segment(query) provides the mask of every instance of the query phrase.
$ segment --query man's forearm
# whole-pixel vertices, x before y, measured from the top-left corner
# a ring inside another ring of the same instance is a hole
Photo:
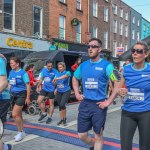
[[[78,94],[79,92],[79,81],[74,77],[72,78],[72,82],[73,88],[75,93]]]
[[[0,93],[2,93],[4,91],[8,84],[7,80],[0,80]]]

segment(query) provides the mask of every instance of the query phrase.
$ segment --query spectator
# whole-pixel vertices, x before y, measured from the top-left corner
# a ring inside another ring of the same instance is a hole
[[[77,58],[77,59],[73,65],[71,67],[72,71],[75,71],[77,69],[81,62],[81,58]]]

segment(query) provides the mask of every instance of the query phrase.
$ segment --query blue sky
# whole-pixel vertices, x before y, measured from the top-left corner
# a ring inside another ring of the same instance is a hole
[[[148,19],[146,20],[150,21],[150,0],[121,0],[133,8],[141,14],[142,14],[143,18]]]

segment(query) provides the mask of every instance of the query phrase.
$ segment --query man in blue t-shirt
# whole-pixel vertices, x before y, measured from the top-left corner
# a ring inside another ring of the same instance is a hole
[[[7,77],[6,67],[7,61],[5,57],[1,54],[0,55],[0,84],[1,82],[0,87],[0,119],[3,121],[1,122],[5,122],[6,120],[7,112],[10,105],[10,97],[8,89],[6,88],[8,84]],[[1,140],[0,141],[0,149],[3,150],[10,150],[12,149],[12,145],[8,144],[3,144]]]
[[[99,39],[95,38],[94,38],[89,41],[88,48],[88,52],[90,59],[80,64],[76,71],[74,72],[73,81],[73,86],[75,93],[76,98],[80,101],[81,101],[79,108],[78,119],[78,134],[81,140],[88,144],[90,146],[90,150],[102,150],[103,144],[103,132],[106,118],[107,110],[107,106],[106,108],[104,104],[103,103],[101,107],[101,103],[105,101],[108,103],[112,102],[112,99],[115,98],[114,95],[107,99],[107,87],[110,79],[115,82],[114,83],[115,87],[116,85],[116,78],[114,75],[114,69],[113,65],[109,62],[105,60],[100,58],[100,53],[102,49],[102,43]],[[88,136],[88,132],[92,127],[94,131],[94,140]],[[82,95],[79,91],[79,80],[82,80],[83,93]]]
[[[55,86],[53,82],[53,80],[57,72],[57,70],[53,68],[53,65],[51,61],[47,61],[46,63],[46,67],[42,69],[41,73],[40,74],[40,79],[38,84],[37,87],[36,91],[39,93],[40,91],[40,93],[37,100],[39,106],[42,112],[42,113],[39,119],[37,120],[40,122],[44,122],[45,120],[45,116],[46,118],[47,114],[45,110],[45,103],[44,105],[43,101],[45,97],[49,99],[50,107],[49,115],[46,122],[47,124],[51,123],[52,119],[52,117],[54,110],[54,101],[55,95],[54,97]],[[42,89],[41,91],[41,87],[42,85]]]

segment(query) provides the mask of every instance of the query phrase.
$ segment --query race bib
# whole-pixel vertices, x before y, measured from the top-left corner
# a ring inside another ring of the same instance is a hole
[[[98,89],[98,83],[97,79],[92,78],[88,78],[86,82],[85,80],[85,88],[88,89]]]
[[[139,101],[144,101],[145,97],[144,96],[144,89],[142,89],[130,88],[128,93],[127,94],[127,98],[128,100]]]
[[[10,85],[16,85],[16,80],[17,79],[13,78],[9,81]]]
[[[50,82],[52,80],[48,77],[45,77],[44,80],[44,82]]]
[[[57,86],[60,90],[60,88],[64,88],[64,85],[62,84],[58,84]]]

